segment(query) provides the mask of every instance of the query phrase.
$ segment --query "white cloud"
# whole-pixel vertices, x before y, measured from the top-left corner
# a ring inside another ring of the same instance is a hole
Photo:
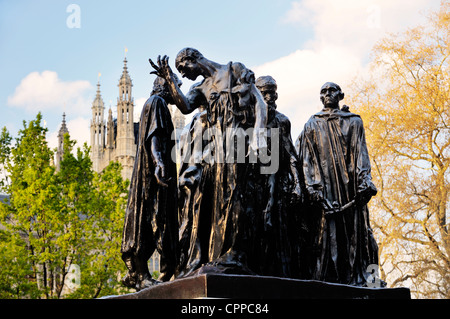
[[[77,118],[71,120],[67,122],[67,125],[71,139],[76,140],[77,144],[74,148],[79,147],[81,148],[86,141],[89,146],[90,144],[90,119],[85,118],[81,117],[77,117]]]
[[[281,20],[285,23],[299,25],[312,25],[314,32],[314,37],[301,48],[287,56],[278,59],[252,68],[256,76],[269,75],[273,76],[278,84],[279,98],[277,102],[279,111],[288,116],[292,124],[292,136],[294,141],[300,133],[306,120],[313,114],[320,110],[319,91],[322,84],[328,81],[339,83],[345,93],[348,84],[357,76],[365,74],[371,50],[378,40],[385,36],[387,32],[400,32],[424,22],[425,16],[428,11],[437,9],[440,1],[418,0],[413,2],[406,0],[364,0],[348,0],[344,1],[326,0],[320,1],[304,0],[293,2],[291,8]]]
[[[309,24],[312,22],[311,19],[314,14],[309,7],[310,6],[305,5],[305,2],[297,1],[295,1],[291,3],[291,8],[285,15],[282,19],[282,22],[290,24]]]
[[[8,105],[14,107],[22,108],[30,112],[34,112],[57,109],[59,113],[62,108],[69,114],[73,111],[77,114],[81,112],[85,115],[90,114],[90,109],[85,106],[92,104],[87,95],[94,87],[87,81],[63,81],[59,78],[57,73],[53,71],[44,71],[41,73],[37,72],[33,72],[27,75],[16,88],[14,94],[8,97]]]

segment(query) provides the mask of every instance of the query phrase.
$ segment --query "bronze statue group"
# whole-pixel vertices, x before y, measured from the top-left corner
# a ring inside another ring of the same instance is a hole
[[[344,94],[338,84],[326,82],[319,91],[323,109],[309,119],[294,146],[289,119],[277,110],[277,83],[271,76],[255,77],[254,73],[241,63],[233,62],[223,65],[207,59],[197,49],[185,48],[177,54],[175,65],[180,74],[191,80],[203,77],[202,81],[193,85],[185,96],[180,89],[181,83],[170,68],[167,55],[150,62],[157,76],[152,93],[142,110],[137,151],[126,210],[121,253],[129,273],[121,280],[125,286],[140,290],[162,282],[208,272],[318,280],[360,286],[366,285],[368,265],[378,264],[378,248],[370,226],[367,204],[377,191],[371,179],[371,170],[362,120],[345,106],[339,107]],[[175,144],[172,134],[174,129],[167,104],[174,104],[184,115],[196,111],[179,140],[182,151],[178,172],[173,156]],[[158,280],[152,279],[146,264],[156,249],[160,255],[160,276]],[[268,169],[276,161],[276,170]],[[240,139],[243,131],[249,133]]]

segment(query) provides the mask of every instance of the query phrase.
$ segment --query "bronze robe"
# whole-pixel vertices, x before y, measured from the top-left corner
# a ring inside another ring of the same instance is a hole
[[[177,179],[176,164],[170,156],[176,142],[172,139],[172,133],[174,129],[169,110],[165,101],[157,95],[153,95],[146,101],[141,114],[139,130],[139,137],[135,162],[133,170],[126,211],[121,254],[133,254],[144,260],[148,260],[156,248],[161,256],[160,273],[173,272],[178,261],[178,222],[177,199]],[[159,140],[161,158],[166,168],[166,178],[172,178],[168,182],[168,187],[163,187],[158,184],[154,174],[155,168],[152,156],[151,141],[155,135]]]
[[[252,215],[251,226],[253,232],[251,238],[250,268],[260,275],[294,278],[298,276],[298,257],[299,251],[297,233],[294,226],[296,220],[295,216],[301,201],[300,177],[298,157],[291,138],[291,123],[286,116],[269,106],[267,129],[268,129],[268,146],[273,161],[278,160],[278,167],[275,173],[269,174],[261,174],[257,171],[255,176],[249,180],[248,187],[246,194],[252,201],[252,209],[256,212]],[[278,129],[278,136],[273,133],[272,129]]]
[[[255,117],[254,112],[255,101],[250,98],[250,85],[255,83],[253,73],[242,64],[229,62],[228,71],[223,76],[229,86],[220,91],[215,91],[216,87],[209,87],[206,80],[194,85],[187,94],[187,98],[203,106],[200,114],[194,118],[187,134],[187,143],[181,141],[181,145],[193,143],[197,134],[202,133],[202,152],[193,163],[183,163],[180,172],[181,258],[180,275],[185,276],[205,265],[218,272],[231,273],[254,273],[248,267],[247,262],[249,246],[249,237],[252,231],[251,218],[255,213],[250,206],[245,192],[250,179],[254,176],[255,165],[250,164],[246,154],[243,162],[227,158],[233,154],[227,152],[227,143],[238,133],[254,126]],[[249,143],[247,139],[240,148],[243,153],[248,154]],[[196,123],[202,128],[199,133],[194,130]],[[189,187],[183,187],[187,183],[194,183]]]
[[[376,189],[371,180],[371,167],[365,139],[365,134],[362,119],[357,115],[346,111],[325,109],[311,117],[305,125],[297,143],[300,161],[303,167],[306,197],[310,200],[303,217],[303,222],[308,232],[302,235],[307,238],[305,243],[304,260],[308,265],[307,270],[311,279],[363,286],[366,282],[365,276],[369,264],[378,264],[378,247],[372,233],[369,221],[369,212],[365,202],[360,203],[359,198],[365,193],[376,194]],[[319,203],[321,198],[331,206],[342,207],[348,203],[350,207],[340,212],[327,215],[326,210],[323,206],[324,202]],[[354,205],[349,203],[355,199]]]

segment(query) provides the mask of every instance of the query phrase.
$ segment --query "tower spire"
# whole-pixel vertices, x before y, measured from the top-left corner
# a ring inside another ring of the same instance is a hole
[[[97,171],[100,162],[102,158],[102,151],[105,146],[105,133],[106,127],[104,119],[104,103],[101,95],[100,84],[99,78],[101,74],[99,73],[98,79],[96,96],[93,102],[92,106],[91,135],[91,147],[93,166],[94,170]]]
[[[132,83],[131,78],[128,72],[127,62],[127,58],[125,57],[123,62],[124,62],[123,70],[119,83],[119,87],[130,88],[131,91],[131,89]]]
[[[66,118],[65,120],[66,116],[65,112],[63,112],[63,117],[61,130],[62,129],[64,128],[67,129],[66,126]]]
[[[60,169],[60,164],[62,160],[64,152],[64,134],[69,133],[68,129],[66,125],[66,118],[65,120],[66,115],[64,111],[63,115],[63,119],[62,122],[61,127],[58,133],[58,145],[56,155],[56,170],[59,171]]]
[[[63,113],[63,117],[61,127],[59,131],[58,137],[64,137],[62,136],[66,133],[68,133],[68,129],[66,125],[66,115],[64,111]]]
[[[135,141],[133,111],[134,113],[134,102],[132,96],[132,88],[133,86],[131,78],[128,72],[127,61],[126,55],[124,59],[123,71],[118,84],[119,90],[119,96],[117,102],[117,131],[115,149],[116,147],[116,157],[118,157],[123,167],[122,176],[125,178],[131,178],[131,175],[133,167],[133,162],[136,150]]]

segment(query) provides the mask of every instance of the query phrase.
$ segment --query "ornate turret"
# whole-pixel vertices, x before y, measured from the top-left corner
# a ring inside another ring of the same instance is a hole
[[[91,147],[93,167],[96,172],[102,157],[102,152],[105,147],[105,130],[106,128],[104,118],[104,103],[100,91],[100,84],[98,81],[97,88],[97,93],[92,105],[91,136]]]
[[[114,124],[111,107],[110,107],[108,112],[107,129],[107,138],[106,147],[110,149],[112,149],[115,147],[114,134]]]
[[[134,103],[132,95],[132,80],[128,71],[127,60],[125,56],[123,69],[118,82],[119,94],[117,100],[117,115],[111,107],[112,101],[110,101],[107,116],[104,114],[105,108],[102,97],[100,93],[100,83],[97,84],[97,93],[92,105],[91,138],[91,159],[93,163],[93,170],[99,173],[112,161],[116,161],[122,164],[122,177],[131,180],[136,152],[136,148],[135,131],[138,124],[133,122]],[[112,116],[116,115],[116,119]]]
[[[132,96],[132,81],[127,69],[127,60],[125,56],[123,71],[118,84],[119,90],[119,96],[117,102],[117,125],[116,148],[116,159],[121,163],[123,168],[122,173],[122,177],[131,179],[132,169],[133,171],[134,159],[136,150],[134,130],[133,111],[134,113],[134,102]]]
[[[62,160],[64,152],[64,135],[69,132],[67,126],[66,127],[65,113],[63,113],[63,118],[62,122],[61,127],[58,133],[58,144],[56,156],[56,170],[59,171],[60,169],[60,164]]]
[[[132,91],[131,93],[132,87],[132,81],[130,76],[128,72],[127,64],[127,60],[125,57],[124,62],[123,72],[119,81],[119,96],[118,101],[124,101],[132,103],[133,102],[132,97]]]
[[[123,85],[124,86],[132,86],[132,82],[128,72],[127,64],[127,60],[125,56],[124,61],[124,63],[123,72],[119,82],[119,86]],[[131,91],[130,92],[131,94]]]

